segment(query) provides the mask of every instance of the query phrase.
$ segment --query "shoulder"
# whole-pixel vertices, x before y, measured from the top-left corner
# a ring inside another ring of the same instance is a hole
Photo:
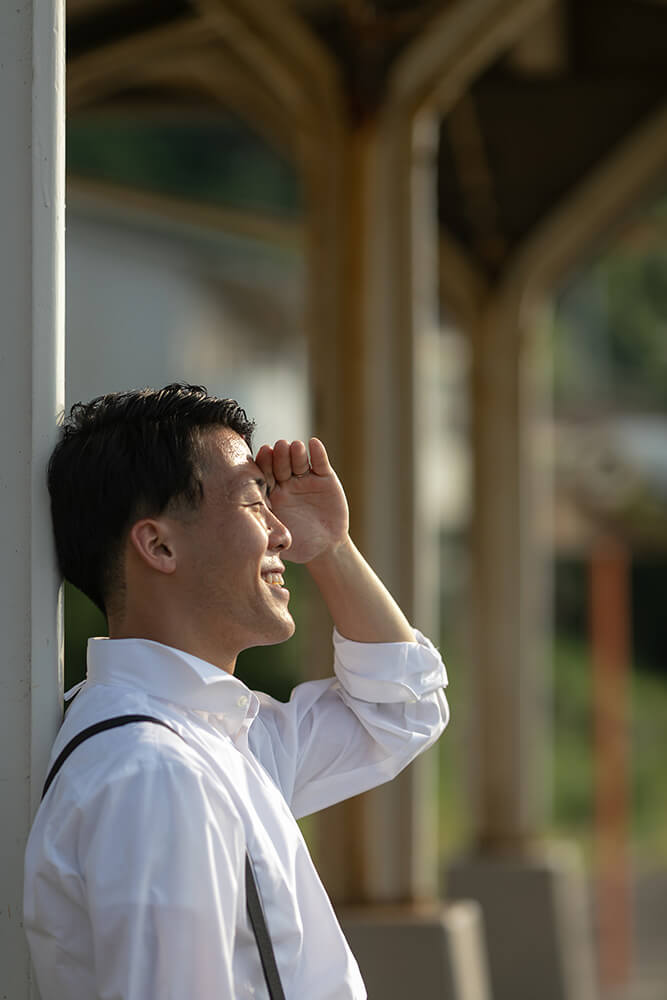
[[[96,732],[75,747],[65,761],[45,799],[49,811],[60,808],[73,808],[78,812],[91,808],[95,811],[103,804],[105,808],[131,809],[136,802],[160,801],[160,808],[180,812],[187,808],[196,809],[207,803],[217,811],[221,809],[236,816],[232,798],[223,783],[212,772],[203,756],[183,738],[179,731],[182,727],[172,718],[161,718],[154,712],[108,713],[105,718],[149,713],[159,721],[135,721]],[[67,719],[54,748],[56,758],[75,735],[79,735],[97,722],[87,713],[88,719]]]

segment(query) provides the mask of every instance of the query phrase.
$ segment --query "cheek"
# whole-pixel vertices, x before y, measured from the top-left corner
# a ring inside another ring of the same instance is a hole
[[[247,568],[248,572],[254,575],[259,571],[261,561],[267,549],[268,533],[261,515],[253,511],[249,511],[244,517],[237,519],[229,526],[230,530],[225,533],[226,543],[226,549],[229,559],[242,568]]]
[[[247,508],[216,517],[197,535],[194,574],[204,574],[210,579],[217,580],[216,585],[232,589],[240,579],[253,579],[259,574],[262,560],[267,549],[268,533],[261,514]]]
[[[267,524],[265,512],[253,510],[251,515],[252,521],[252,533],[255,539],[255,543],[258,549],[266,550],[269,534],[269,530]]]

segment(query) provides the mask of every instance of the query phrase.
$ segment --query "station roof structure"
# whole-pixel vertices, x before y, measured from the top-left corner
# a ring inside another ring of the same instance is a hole
[[[524,34],[475,78],[441,122],[438,170],[438,212],[441,225],[491,283],[501,273],[505,262],[530,231],[557,205],[567,192],[667,98],[667,2],[657,0],[556,0],[531,22]],[[383,102],[388,74],[404,48],[452,3],[417,0],[293,0],[288,6],[336,62],[349,121],[362,123],[376,114]],[[69,60],[89,59],[114,44],[140,34],[158,32],[173,23],[192,24],[209,13],[211,5],[191,0],[67,0]],[[114,93],[106,93],[104,102],[121,100],[126,110],[166,101],[166,89],[145,84],[124,86],[120,80]],[[172,87],[167,97],[172,107],[208,99],[182,85]],[[242,8],[242,2],[218,7]]]

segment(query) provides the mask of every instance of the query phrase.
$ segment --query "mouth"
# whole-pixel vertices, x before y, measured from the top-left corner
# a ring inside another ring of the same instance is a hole
[[[285,597],[289,597],[289,590],[285,587],[283,575],[285,571],[285,566],[280,562],[276,562],[271,567],[264,570],[261,574],[262,580],[275,591],[277,596]]]

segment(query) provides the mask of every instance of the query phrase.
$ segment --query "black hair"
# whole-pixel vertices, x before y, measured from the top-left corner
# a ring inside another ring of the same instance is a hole
[[[90,598],[105,613],[110,593],[119,582],[119,562],[126,533],[139,517],[159,515],[173,502],[195,510],[202,498],[202,430],[223,426],[237,432],[251,448],[254,424],[235,400],[210,396],[204,387],[175,383],[158,390],[148,388],[97,397],[87,404],[76,403],[62,423],[62,433],[48,464],[48,483],[57,556],[61,574]]]

